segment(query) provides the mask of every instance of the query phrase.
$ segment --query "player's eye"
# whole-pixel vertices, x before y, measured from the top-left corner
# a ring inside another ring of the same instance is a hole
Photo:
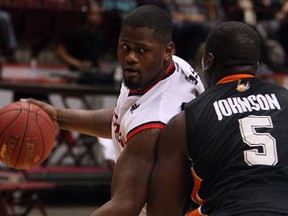
[[[138,52],[142,54],[146,53],[147,50],[144,48],[139,48]]]
[[[123,50],[128,50],[128,46],[126,44],[122,44],[121,47]]]
[[[129,52],[130,48],[127,44],[120,44],[119,49],[119,51],[124,52],[122,53],[126,53]]]

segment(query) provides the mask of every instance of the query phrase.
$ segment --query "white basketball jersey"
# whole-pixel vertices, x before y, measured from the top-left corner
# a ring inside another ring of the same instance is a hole
[[[204,87],[197,72],[195,72],[191,66],[185,61],[178,57],[173,56],[173,62],[166,72],[164,77],[156,84],[145,91],[130,90],[122,83],[120,94],[118,98],[112,121],[112,136],[115,148],[116,160],[130,138],[142,130],[154,128],[163,128],[172,117],[180,112],[183,104],[188,102],[204,91]],[[147,214],[144,207],[140,215],[144,216]]]
[[[187,62],[176,56],[173,56],[173,62],[166,72],[165,76],[156,84],[145,91],[130,90],[122,83],[120,94],[118,98],[112,121],[112,136],[115,146],[116,158],[117,158],[130,138],[137,133],[148,128],[163,128],[168,121],[175,115],[181,111],[182,104],[188,102],[204,91],[204,87],[197,72],[195,72],[191,66]]]

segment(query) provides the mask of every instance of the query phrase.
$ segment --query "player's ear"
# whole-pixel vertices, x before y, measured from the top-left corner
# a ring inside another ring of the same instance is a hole
[[[166,46],[164,50],[164,55],[163,57],[164,61],[168,61],[174,53],[174,44],[173,42],[169,42]]]
[[[202,59],[204,60],[203,64],[203,68],[204,70],[208,70],[213,66],[215,58],[214,57],[213,53],[208,53],[207,57]]]

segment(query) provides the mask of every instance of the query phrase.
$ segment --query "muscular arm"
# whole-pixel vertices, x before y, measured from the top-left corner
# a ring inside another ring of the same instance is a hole
[[[100,137],[107,138],[111,138],[111,125],[114,108],[110,108],[94,110],[74,109],[60,109],[53,106],[44,102],[32,99],[27,99],[28,102],[33,103],[39,106],[47,112],[51,119],[52,119],[56,129],[61,129],[68,130]]]
[[[61,129],[69,130],[91,135],[99,137],[108,138],[112,139],[111,132],[111,124],[114,108],[108,108],[104,109],[93,110],[71,109],[58,109],[57,120]]]
[[[112,188],[112,195],[111,200],[95,211],[92,215],[95,216],[133,216],[138,216],[147,199],[149,179],[153,168],[155,157],[155,150],[158,136],[160,129],[147,129],[133,136],[128,142],[123,151],[118,159],[113,171]]]
[[[184,114],[183,112],[171,120],[161,132],[157,150],[157,159],[151,178],[149,196],[147,210],[149,216],[182,216],[185,202],[185,194],[187,194],[188,178],[190,174],[190,166],[187,154],[186,141],[186,130],[184,118]]]

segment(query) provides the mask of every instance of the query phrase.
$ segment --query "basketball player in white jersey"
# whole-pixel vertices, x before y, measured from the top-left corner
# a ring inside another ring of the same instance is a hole
[[[97,216],[146,215],[144,206],[146,202],[149,181],[155,159],[155,151],[159,132],[172,117],[181,111],[183,104],[193,99],[202,92],[204,88],[199,76],[187,62],[173,55],[174,51],[174,45],[172,41],[172,24],[170,16],[166,11],[155,6],[146,5],[137,8],[128,15],[123,22],[121,27],[117,52],[119,61],[122,67],[124,80],[122,84],[116,107],[110,109],[94,110],[84,110],[58,109],[47,104],[31,100],[44,108],[49,114],[59,128],[88,134],[100,137],[113,138],[117,158],[113,173],[111,200],[96,210],[92,215]]]

